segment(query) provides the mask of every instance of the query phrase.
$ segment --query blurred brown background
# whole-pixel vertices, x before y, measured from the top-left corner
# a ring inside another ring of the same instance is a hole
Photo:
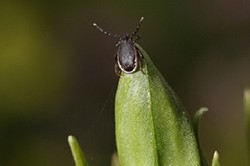
[[[113,105],[113,101],[118,78],[114,73],[114,55],[116,51],[115,45],[117,41],[102,34],[92,26],[94,21],[109,31],[119,34],[133,31],[141,16],[146,17],[138,34],[142,36],[139,43],[148,53],[167,81],[177,93],[183,102],[191,116],[200,106],[208,106],[209,112],[202,118],[201,129],[201,137],[207,158],[211,160],[214,149],[219,151],[222,165],[247,165],[246,142],[244,130],[244,118],[242,102],[243,89],[250,85],[250,1],[245,0],[197,1],[173,1],[168,0],[164,2],[140,1],[108,1],[104,2],[79,0],[65,1],[14,1],[1,0],[0,5],[0,166],[15,166],[74,165],[72,157],[67,142],[67,136],[71,134],[77,137],[91,165],[109,165],[111,155],[115,150],[115,143]]]

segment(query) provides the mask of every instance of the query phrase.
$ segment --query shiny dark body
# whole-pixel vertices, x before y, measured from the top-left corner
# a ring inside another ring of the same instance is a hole
[[[123,72],[127,74],[130,74],[136,72],[139,68],[140,70],[142,66],[141,63],[142,65],[141,59],[142,61],[142,55],[139,51],[135,46],[135,41],[139,39],[140,38],[137,34],[137,33],[140,28],[141,22],[142,22],[144,18],[142,16],[141,18],[135,30],[135,31],[130,34],[126,33],[126,34],[122,36],[113,34],[103,30],[102,28],[95,23],[93,25],[99,30],[106,35],[114,38],[119,39],[119,41],[116,45],[118,48],[117,52],[115,56],[115,59],[117,63],[115,65],[115,73],[118,75],[120,75],[122,71]]]
[[[129,74],[134,72],[137,71],[137,70],[140,65],[140,54],[134,45],[134,40],[133,42],[132,38],[126,37],[124,39],[119,41],[117,45],[118,49],[115,59],[116,59],[119,69],[118,70],[117,66],[115,70],[118,75],[120,72],[120,70],[125,73]]]

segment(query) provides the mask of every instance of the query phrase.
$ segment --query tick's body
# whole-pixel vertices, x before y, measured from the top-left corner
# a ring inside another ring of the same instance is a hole
[[[143,19],[143,17],[142,17],[135,31],[131,34],[125,34],[125,35],[121,37],[121,36],[114,35],[105,31],[100,27],[94,23],[93,25],[97,27],[100,31],[109,36],[120,39],[116,46],[118,47],[117,54],[116,52],[115,59],[117,63],[115,66],[115,71],[117,75],[120,75],[121,72],[123,72],[127,74],[130,74],[136,72],[140,67],[141,69],[141,60],[142,56],[139,52],[139,50],[134,46],[135,42],[139,37],[139,36],[135,34],[137,33],[140,27],[140,25]]]
[[[137,70],[139,66],[139,60],[140,58],[138,54],[139,54],[137,50],[134,45],[134,41],[130,38],[126,39],[119,41],[117,45],[118,49],[115,59],[116,59],[119,69],[123,72],[129,74],[134,72],[137,71]],[[119,74],[119,70],[116,69],[116,73],[118,72]]]

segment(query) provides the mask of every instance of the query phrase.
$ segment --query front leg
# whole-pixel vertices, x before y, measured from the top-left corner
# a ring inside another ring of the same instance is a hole
[[[115,73],[117,76],[121,76],[121,71],[117,63],[116,63],[114,67],[115,69]]]
[[[115,73],[117,76],[121,76],[121,71],[117,63],[118,63],[117,60],[117,54],[115,54],[115,57],[114,55],[116,63],[114,67]]]
[[[117,54],[115,54],[114,56],[116,63],[117,61]]]
[[[137,48],[136,49],[139,62],[139,68],[143,74],[147,74],[143,71],[144,65],[145,61],[144,63],[144,57],[140,50]]]
[[[135,48],[139,58],[140,58],[140,60],[144,59],[144,57],[139,48],[135,46]]]

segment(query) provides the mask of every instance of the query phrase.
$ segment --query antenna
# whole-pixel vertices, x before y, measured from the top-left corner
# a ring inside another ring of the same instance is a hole
[[[95,23],[93,23],[93,27],[94,26],[99,30],[106,35],[114,38],[119,39],[121,38],[121,36],[114,34],[111,33],[103,30],[102,28]]]

